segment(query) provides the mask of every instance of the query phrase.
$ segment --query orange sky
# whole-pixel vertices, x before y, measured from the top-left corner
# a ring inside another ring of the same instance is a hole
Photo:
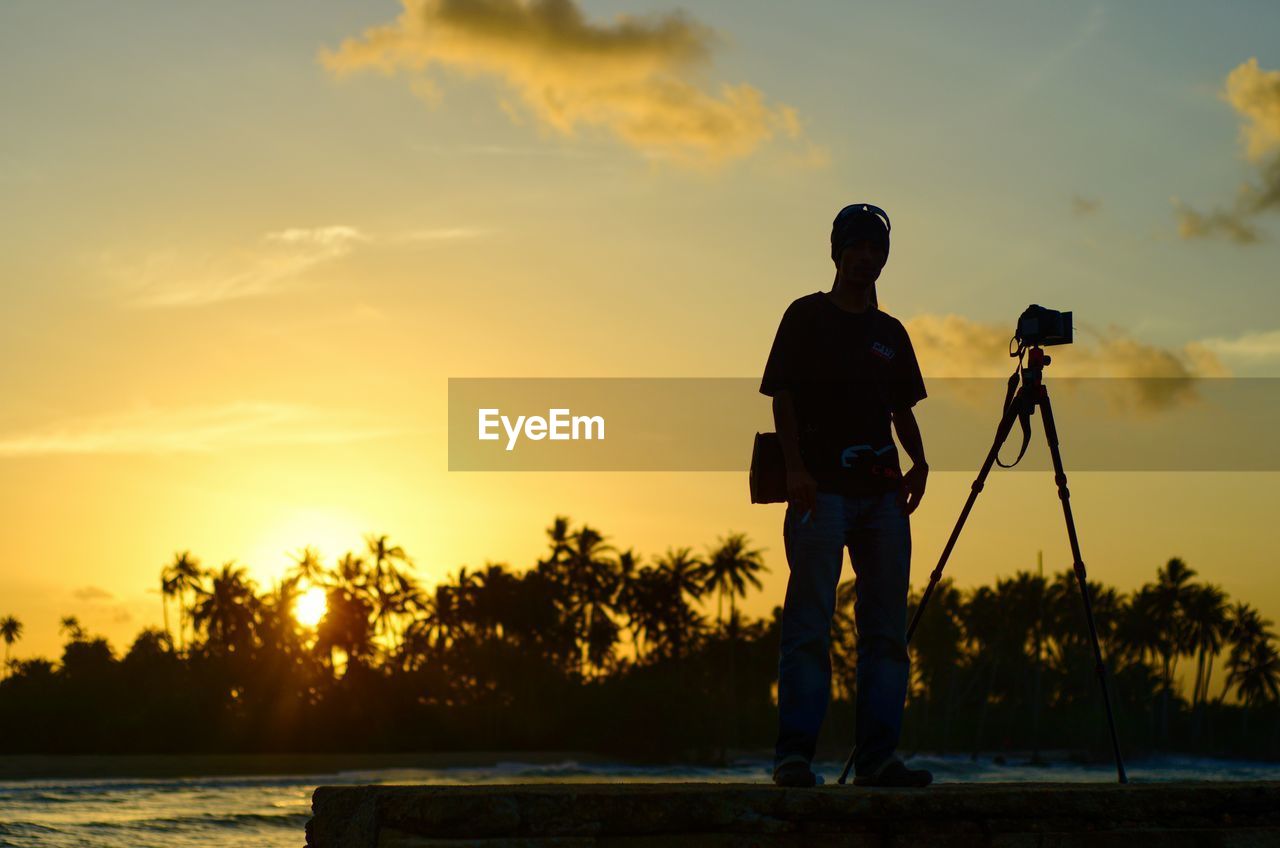
[[[1027,302],[1074,310],[1079,340],[1054,365],[1060,375],[1217,377],[1280,375],[1275,211],[1256,201],[1280,141],[1280,79],[1273,11],[1235,9],[1205,23],[1179,5],[1157,31],[1123,4],[920,15],[908,8],[814,9],[788,16],[770,6],[709,2],[673,18],[669,6],[568,2],[576,14],[551,21],[513,0],[492,29],[431,2],[315,5],[301,21],[276,8],[217,11],[143,2],[113,13],[109,29],[95,5],[14,4],[0,11],[6,138],[0,148],[0,273],[0,513],[6,545],[0,564],[0,610],[27,625],[16,655],[57,655],[59,617],[73,613],[121,650],[141,627],[159,623],[158,569],[184,548],[211,566],[235,558],[267,585],[307,543],[331,560],[370,533],[386,533],[417,559],[424,580],[491,560],[526,568],[543,551],[545,526],[562,513],[648,555],[746,530],[773,569],[747,611],[762,615],[782,598],[781,507],[750,506],[743,474],[449,473],[446,461],[446,380],[463,376],[758,376],[786,303],[830,284],[829,221],[849,201],[875,201],[894,216],[893,251],[879,286],[882,308],[905,321],[929,378],[1007,374],[1004,343]],[[1172,556],[1280,620],[1280,589],[1270,523],[1280,486],[1276,473],[1088,473],[1071,473],[1072,500],[1091,577],[1131,590]],[[1070,566],[1059,504],[1046,474],[993,475],[948,570],[964,586],[1030,567],[1043,548],[1046,572]],[[928,576],[975,473],[935,473],[913,523],[916,585]]]

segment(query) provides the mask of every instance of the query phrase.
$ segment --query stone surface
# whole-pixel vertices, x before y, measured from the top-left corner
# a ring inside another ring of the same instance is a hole
[[[1000,848],[1280,848],[1280,782],[1214,782],[1131,783],[1127,784],[1013,783],[942,784],[916,790],[824,786],[811,789],[780,789],[767,784],[659,783],[368,786],[318,787],[313,796],[313,817],[307,827],[307,845],[311,848],[411,848],[471,846],[478,848],[557,848],[671,846],[675,848],[820,845],[824,848],[897,848],[993,846]]]

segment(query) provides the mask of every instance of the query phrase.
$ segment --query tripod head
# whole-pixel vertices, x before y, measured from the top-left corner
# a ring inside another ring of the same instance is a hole
[[[1050,364],[1053,359],[1038,345],[1033,345],[1026,349],[1027,363],[1022,366],[1020,357],[1020,367],[1024,389],[1025,390],[1029,387],[1039,387],[1042,383],[1042,370]]]
[[[1007,425],[1000,429],[994,457],[996,464],[1004,468],[1012,468],[1020,462],[1030,442],[1030,419],[1042,402],[1047,403],[1047,392],[1043,382],[1043,369],[1051,363],[1051,357],[1045,353],[1040,344],[1028,344],[1019,339],[1016,352],[1011,350],[1010,355],[1018,357],[1018,365],[1008,379],[1006,395],[1002,407],[1002,415],[1010,426],[1015,418],[1021,427],[1023,437],[1021,447],[1017,456],[1011,464],[1006,464],[999,459],[998,451],[1010,431]],[[1024,355],[1027,361],[1023,363]]]

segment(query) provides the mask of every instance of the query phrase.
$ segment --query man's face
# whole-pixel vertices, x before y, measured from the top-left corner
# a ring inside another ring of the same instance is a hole
[[[858,288],[866,288],[875,282],[887,260],[887,255],[880,243],[870,239],[860,239],[845,246],[841,255],[840,272],[843,279]]]

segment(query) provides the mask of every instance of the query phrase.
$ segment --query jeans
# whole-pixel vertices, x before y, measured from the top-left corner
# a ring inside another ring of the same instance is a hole
[[[899,741],[909,674],[909,662],[906,647],[906,617],[911,548],[909,517],[898,503],[896,491],[857,497],[819,491],[816,506],[806,521],[802,521],[805,510],[788,503],[783,532],[789,575],[783,611],[778,678],[779,725],[774,767],[790,760],[811,761],[829,700],[831,683],[830,634],[845,545],[849,550],[855,575],[856,679],[854,774],[867,774],[892,755]]]

